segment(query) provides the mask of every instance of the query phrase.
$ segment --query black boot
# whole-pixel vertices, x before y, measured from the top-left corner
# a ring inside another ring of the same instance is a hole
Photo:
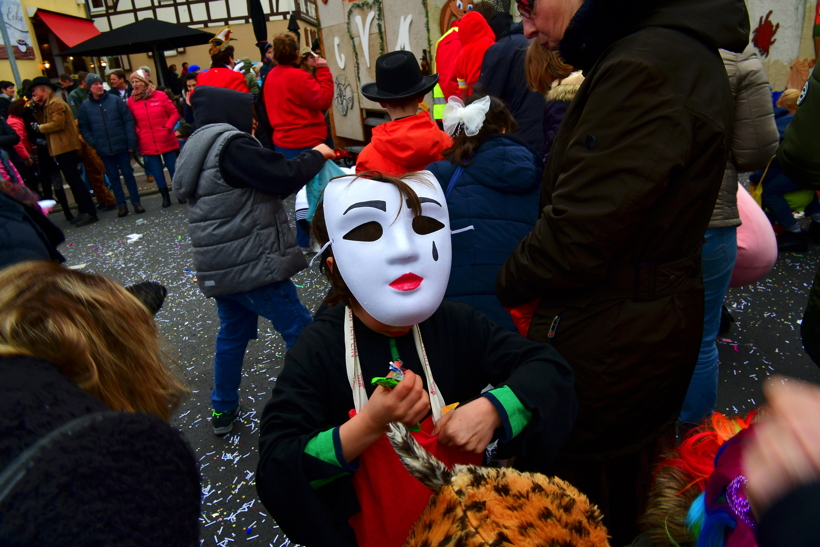
[[[170,206],[171,202],[168,189],[166,188],[159,188],[159,191],[162,196],[162,208],[166,208]]]
[[[778,251],[787,252],[808,252],[808,234],[805,232],[796,232],[786,231],[777,237],[777,243]]]

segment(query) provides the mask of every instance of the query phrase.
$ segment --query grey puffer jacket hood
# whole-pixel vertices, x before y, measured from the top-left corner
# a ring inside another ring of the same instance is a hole
[[[764,167],[773,156],[778,146],[779,136],[775,122],[767,74],[753,47],[750,43],[742,53],[735,53],[725,50],[720,50],[735,100],[735,116],[732,137],[732,158],[727,164],[718,198],[708,228],[716,228],[738,226],[741,222],[737,207],[737,198],[738,172],[755,171]]]

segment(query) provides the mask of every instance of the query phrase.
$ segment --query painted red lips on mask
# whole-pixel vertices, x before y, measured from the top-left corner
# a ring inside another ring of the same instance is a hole
[[[397,290],[404,291],[411,291],[419,287],[423,280],[423,278],[413,273],[406,273],[401,276],[389,284],[389,286]]]

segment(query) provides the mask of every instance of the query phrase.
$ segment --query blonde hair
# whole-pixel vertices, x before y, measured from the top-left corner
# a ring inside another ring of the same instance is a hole
[[[550,50],[541,45],[537,40],[531,40],[525,56],[525,70],[528,86],[530,90],[546,95],[550,91],[552,82],[557,79],[565,78],[572,73],[573,67],[563,62],[558,53]]]
[[[776,103],[777,107],[785,108],[791,111],[796,110],[798,105],[797,102],[799,98],[800,91],[795,89],[788,89],[783,91]]]
[[[25,262],[0,270],[0,355],[24,355],[42,359],[52,363],[85,392],[101,400],[113,411],[153,413],[166,421],[188,390],[183,381],[170,370],[169,365],[173,361],[160,345],[157,328],[148,309],[120,285],[105,277],[71,270],[50,262]]]

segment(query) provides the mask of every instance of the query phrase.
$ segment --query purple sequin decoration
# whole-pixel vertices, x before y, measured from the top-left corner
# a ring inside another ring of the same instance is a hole
[[[732,481],[727,488],[726,495],[727,501],[734,514],[739,518],[752,530],[756,530],[757,523],[752,511],[751,505],[745,493],[745,488],[748,482],[745,476],[739,475]]]

